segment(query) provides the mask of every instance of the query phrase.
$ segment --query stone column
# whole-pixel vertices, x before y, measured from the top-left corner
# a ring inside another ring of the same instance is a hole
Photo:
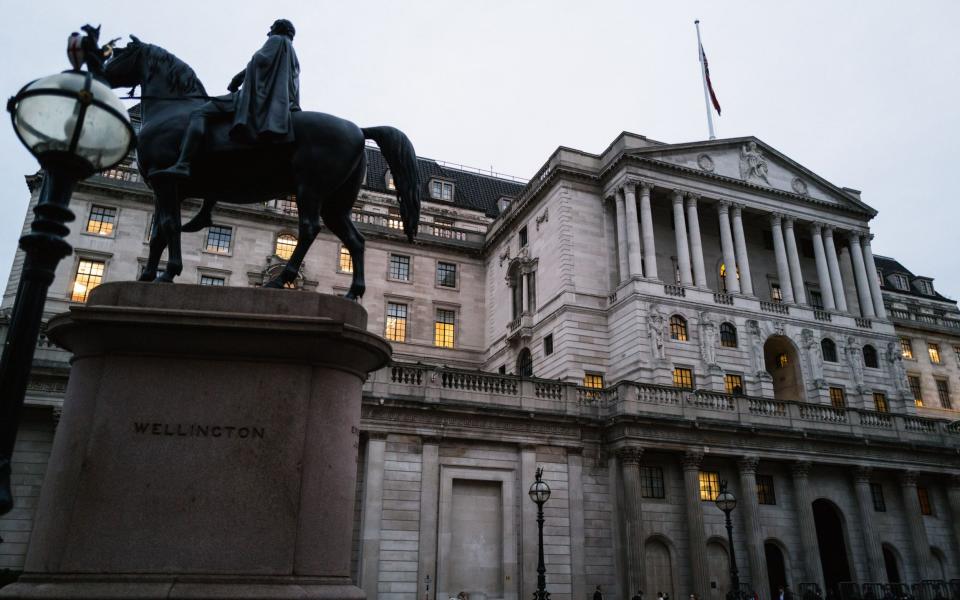
[[[587,595],[587,589],[584,542],[585,538],[585,513],[582,476],[583,466],[582,447],[567,448],[568,484],[568,502],[570,519],[571,577],[571,598],[585,599]]]
[[[641,220],[644,264],[645,270],[644,274],[647,279],[658,279],[654,232],[652,219],[651,196],[653,185],[645,182],[641,182],[640,187],[641,192],[640,199],[640,212]]]
[[[823,576],[809,484],[809,478],[810,462],[801,461],[793,464],[791,470],[793,479],[797,518],[800,531],[802,554],[802,560],[804,567],[805,581],[817,583],[824,590],[824,580]]]
[[[811,226],[811,230],[818,280],[824,307],[828,310],[835,310],[836,306],[834,298],[826,255],[823,244],[822,231],[822,225],[814,222]]]
[[[913,551],[916,580],[940,578],[939,573],[934,573],[931,561],[930,545],[922,514],[917,491],[916,472],[906,471],[900,474],[900,479],[903,503],[910,534],[910,538]]]
[[[699,196],[695,194],[688,193],[686,197],[687,217],[690,240],[690,245],[692,257],[692,264],[695,286],[702,288],[707,288],[705,269],[703,255],[702,241],[700,231],[697,203]]]
[[[521,485],[520,489],[523,496],[521,500],[521,525],[522,529],[521,550],[521,598],[531,598],[536,590],[537,579],[538,549],[537,543],[538,537],[538,526],[536,522],[537,512],[537,506],[525,495],[529,486]],[[524,482],[534,474],[537,467],[536,450],[536,445],[523,445],[520,450],[521,476],[521,481]]]
[[[630,276],[642,276],[642,269],[639,228],[635,190],[636,184],[631,182],[624,185],[622,191],[625,203],[626,229],[628,252],[628,266]]]
[[[627,241],[625,203],[623,197],[620,193],[615,192],[613,196],[613,202],[616,209],[617,252],[618,256],[619,274],[618,282],[623,282],[629,278],[628,247]]]
[[[704,527],[704,521],[700,496],[699,473],[703,455],[698,452],[690,450],[683,456],[684,488],[685,493],[692,587],[691,592],[696,594],[698,598],[706,598],[709,591],[709,587]]]
[[[823,230],[823,239],[825,247],[827,262],[836,309],[843,312],[848,311],[843,283],[836,249],[833,236],[833,228],[827,225]]]
[[[691,286],[693,282],[690,263],[689,246],[686,227],[683,206],[683,191],[675,189],[672,196],[676,248],[678,265],[680,273],[680,284],[684,286]]]
[[[718,210],[720,230],[721,246],[724,264],[726,269],[725,278],[725,286],[727,293],[741,293],[740,285],[737,277],[738,267],[735,255],[729,216],[729,203],[722,201],[718,203]]]
[[[871,469],[867,467],[857,467],[854,473],[854,482],[859,511],[859,516],[866,553],[868,571],[872,582],[886,582],[886,570],[881,547],[874,520],[874,510],[870,485]]]
[[[742,219],[742,206],[734,204],[732,209],[733,225],[733,233],[736,256],[736,263],[738,267],[740,275],[740,285],[742,293],[748,295],[754,294],[748,256]]]
[[[800,264],[799,257],[794,230],[794,219],[787,216],[784,220],[784,234],[793,290],[794,299],[797,304],[806,304],[805,286]]]
[[[960,547],[960,475],[956,474],[949,477],[947,485],[947,490],[948,500],[952,517],[951,521],[952,529],[957,546]],[[955,566],[954,575],[960,575],[960,566]]]
[[[872,252],[871,243],[873,235],[868,233],[861,238],[861,242],[871,295],[873,300],[874,310],[877,317],[883,319],[887,318],[880,287],[879,277]]]
[[[364,494],[361,521],[361,543],[360,586],[368,597],[376,597],[378,593],[378,585],[383,489],[385,447],[386,443],[386,435],[381,433],[369,433],[366,452],[363,490]]]
[[[643,452],[643,448],[631,447],[625,447],[618,451],[623,480],[624,514],[624,532],[627,561],[626,583],[627,588],[622,595],[626,598],[631,597],[640,590],[644,571],[642,562],[643,542],[639,465]]]
[[[437,571],[436,566],[438,537],[439,477],[439,438],[423,438],[422,451],[420,507],[419,557],[418,598],[424,598],[428,596],[426,588],[426,576],[430,578],[430,595],[435,595],[436,591]]]
[[[860,234],[852,231],[849,235],[849,244],[851,255],[851,261],[853,266],[861,315],[865,318],[871,318],[876,317],[863,255],[860,243]]]
[[[781,216],[778,214],[771,214],[771,225],[777,270],[779,283],[784,303],[794,303],[793,289],[790,277],[790,272],[784,244],[783,233],[781,227]]]
[[[756,473],[758,462],[757,457],[744,457],[737,461],[740,477],[741,501],[738,505],[743,511],[749,563],[754,590],[758,593],[760,598],[772,598],[769,585],[763,539],[760,523],[756,479]]]

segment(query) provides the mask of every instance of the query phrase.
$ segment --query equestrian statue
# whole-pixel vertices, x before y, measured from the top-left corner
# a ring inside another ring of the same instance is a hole
[[[346,298],[358,299],[364,294],[364,239],[351,221],[351,212],[366,173],[365,139],[377,142],[393,174],[404,232],[411,243],[417,233],[420,215],[420,183],[415,150],[405,134],[389,126],[361,128],[349,121],[327,114],[299,109],[299,63],[292,44],[296,30],[291,22],[280,18],[271,27],[264,45],[228,86],[229,94],[211,98],[189,65],[159,46],[142,42],[134,35],[124,48],[114,48],[103,69],[103,77],[111,87],[141,87],[141,123],[137,149],[138,167],[155,196],[155,216],[149,244],[149,256],[140,281],[172,282],[182,271],[180,233],[198,231],[211,224],[211,213],[216,202],[254,204],[294,194],[300,227],[296,246],[284,269],[264,286],[278,289],[295,280],[307,251],[320,230],[320,219],[344,243],[354,263],[353,278]],[[184,198],[202,198],[201,212],[181,227],[180,207]],[[166,269],[157,273],[163,249],[169,250]]]

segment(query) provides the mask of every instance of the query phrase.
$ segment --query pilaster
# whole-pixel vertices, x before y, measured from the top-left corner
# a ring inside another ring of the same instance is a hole
[[[871,318],[875,317],[874,305],[873,302],[860,241],[860,234],[852,231],[849,235],[849,245],[854,273],[861,315],[864,318]]]
[[[699,598],[706,598],[709,590],[708,572],[705,553],[706,549],[702,503],[700,495],[699,475],[703,454],[694,450],[690,450],[683,455],[682,462],[683,466],[690,560],[692,591]]]
[[[745,456],[737,461],[742,499],[740,505],[743,511],[747,544],[747,551],[750,568],[752,585],[761,598],[772,598],[769,585],[763,539],[760,523],[756,476],[758,461],[757,457]]]
[[[780,286],[783,302],[788,303],[794,303],[794,295],[789,266],[786,253],[782,228],[781,224],[782,220],[781,215],[777,214],[772,214],[770,218],[776,262],[778,277],[778,282]]]
[[[707,286],[702,244],[697,205],[699,196],[688,192],[686,196],[687,220],[687,224],[689,232],[690,248],[692,259],[692,266],[695,286],[706,290]]]
[[[836,248],[833,235],[833,228],[827,225],[823,230],[823,238],[831,283],[836,309],[842,312],[848,312],[844,287]]]
[[[718,205],[719,228],[720,232],[721,246],[724,264],[726,269],[724,279],[725,288],[728,293],[741,293],[740,284],[737,276],[739,266],[736,259],[729,215],[729,203],[721,201]]]
[[[804,564],[805,581],[815,582],[824,590],[824,581],[821,564],[809,483],[810,463],[805,461],[799,461],[791,464],[791,472],[793,480],[797,519],[800,533],[803,566]]]
[[[870,485],[871,469],[867,467],[857,467],[854,472],[854,484],[863,539],[866,554],[868,571],[872,582],[882,582],[886,580],[886,570],[881,545],[877,533],[877,526],[874,520],[874,510]]]
[[[819,223],[813,223],[810,227],[811,231],[818,281],[824,306],[828,310],[835,310],[836,306],[830,276],[826,253],[823,242],[822,233],[822,225]]]
[[[742,206],[734,204],[732,208],[733,234],[736,257],[736,263],[739,269],[741,292],[746,295],[754,295],[754,289],[752,284],[752,280],[742,218]]]
[[[683,206],[683,190],[675,189],[672,194],[672,198],[674,221],[675,238],[678,266],[680,273],[680,284],[684,286],[691,286],[693,282],[691,268],[688,238]]]
[[[917,580],[938,578],[939,574],[935,574],[931,564],[929,539],[924,522],[918,495],[916,473],[911,471],[902,471],[899,477],[905,514],[909,529],[915,568],[915,576]]]
[[[640,211],[642,234],[644,269],[644,274],[647,279],[658,279],[654,232],[652,219],[651,196],[653,185],[646,182],[640,182]]]
[[[794,301],[798,304],[804,305],[807,303],[805,287],[796,241],[794,229],[794,218],[788,217],[783,219],[784,235],[793,291]]]

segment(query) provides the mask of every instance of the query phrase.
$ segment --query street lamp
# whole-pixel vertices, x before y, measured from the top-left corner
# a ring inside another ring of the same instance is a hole
[[[740,590],[740,585],[738,572],[732,535],[732,525],[730,514],[736,506],[736,497],[727,488],[727,483],[725,480],[720,482],[720,490],[715,500],[716,506],[725,513],[727,535],[730,552],[730,565],[731,591],[727,594],[728,599],[738,599],[741,597]]]
[[[60,260],[73,251],[65,237],[70,233],[65,224],[75,218],[68,206],[73,189],[79,181],[99,171],[111,168],[123,160],[135,145],[136,136],[124,107],[108,86],[95,79],[92,74],[77,69],[49,76],[27,84],[7,104],[15,131],[19,139],[37,159],[42,169],[42,185],[30,232],[20,238],[20,246],[26,254],[9,328],[0,362],[0,516],[14,507],[10,484],[11,460],[27,384],[48,290]]]
[[[530,498],[537,504],[538,510],[537,522],[538,524],[538,571],[537,589],[534,595],[534,600],[549,600],[550,595],[546,590],[545,570],[543,547],[543,526],[544,522],[543,511],[543,506],[550,496],[550,489],[547,483],[542,480],[543,467],[538,467],[536,471],[535,481],[531,486],[528,493]]]

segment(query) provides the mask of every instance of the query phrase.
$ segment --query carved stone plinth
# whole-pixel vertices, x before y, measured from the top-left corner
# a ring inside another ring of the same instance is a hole
[[[364,593],[350,582],[350,557],[362,384],[367,373],[383,366],[391,356],[388,343],[366,331],[367,314],[360,305],[337,297],[295,291],[113,282],[94,289],[87,304],[50,320],[49,337],[75,354],[61,420],[40,499],[24,572],[19,582],[0,590],[2,598],[294,598],[361,599]]]

